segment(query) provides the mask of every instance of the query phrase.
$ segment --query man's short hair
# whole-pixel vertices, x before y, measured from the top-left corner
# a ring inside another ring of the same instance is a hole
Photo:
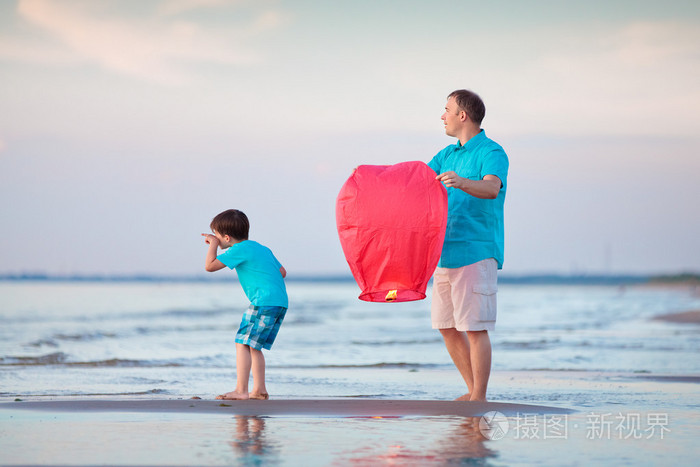
[[[231,209],[224,211],[214,217],[210,225],[210,228],[222,235],[227,235],[237,240],[247,240],[249,233],[249,221],[246,215],[241,211],[234,209]]]
[[[485,106],[481,98],[475,93],[471,91],[462,89],[463,90],[456,90],[449,94],[447,98],[454,97],[457,104],[460,109],[466,112],[470,119],[475,123],[480,125],[485,115]]]

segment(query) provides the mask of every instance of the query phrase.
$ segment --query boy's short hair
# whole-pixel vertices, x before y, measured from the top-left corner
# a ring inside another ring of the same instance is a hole
[[[485,106],[481,98],[475,93],[471,91],[462,89],[463,90],[456,90],[449,94],[447,98],[454,97],[456,102],[460,109],[465,111],[471,120],[477,124],[480,125],[485,115]]]
[[[249,221],[246,215],[241,211],[234,209],[231,209],[224,211],[214,217],[210,225],[210,228],[222,235],[227,235],[238,240],[247,240],[249,233]]]

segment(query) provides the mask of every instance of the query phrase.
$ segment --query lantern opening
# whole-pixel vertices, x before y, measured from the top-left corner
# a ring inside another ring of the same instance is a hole
[[[425,294],[415,290],[405,289],[400,289],[382,290],[374,289],[372,290],[361,294],[358,298],[361,300],[371,302],[385,302],[389,303],[396,302],[404,302],[409,301],[422,300],[426,298]],[[395,298],[391,299],[390,298],[395,291]]]

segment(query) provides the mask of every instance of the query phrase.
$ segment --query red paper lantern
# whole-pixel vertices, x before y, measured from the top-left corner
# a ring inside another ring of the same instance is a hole
[[[363,165],[357,168],[342,187],[336,201],[336,219],[339,236],[343,251],[355,279],[362,292],[359,297],[363,301],[382,302],[398,302],[424,299],[427,285],[437,265],[441,252],[446,229],[448,204],[446,188],[436,179],[436,174],[427,164],[417,161],[385,166]]]

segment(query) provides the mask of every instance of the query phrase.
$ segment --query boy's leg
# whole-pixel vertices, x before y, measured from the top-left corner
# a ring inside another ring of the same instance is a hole
[[[242,393],[248,393],[248,386],[251,368],[251,348],[247,345],[236,343],[236,357],[237,379],[237,383],[236,390]]]
[[[267,391],[265,383],[265,359],[262,351],[250,347],[250,349],[252,364],[253,388],[249,395],[251,399],[266,399],[269,397]]]
[[[252,360],[251,355],[251,348],[247,345],[236,343],[236,361],[237,381],[236,390],[217,396],[216,399],[235,400],[243,400],[249,398],[248,387],[248,383],[250,376]]]

